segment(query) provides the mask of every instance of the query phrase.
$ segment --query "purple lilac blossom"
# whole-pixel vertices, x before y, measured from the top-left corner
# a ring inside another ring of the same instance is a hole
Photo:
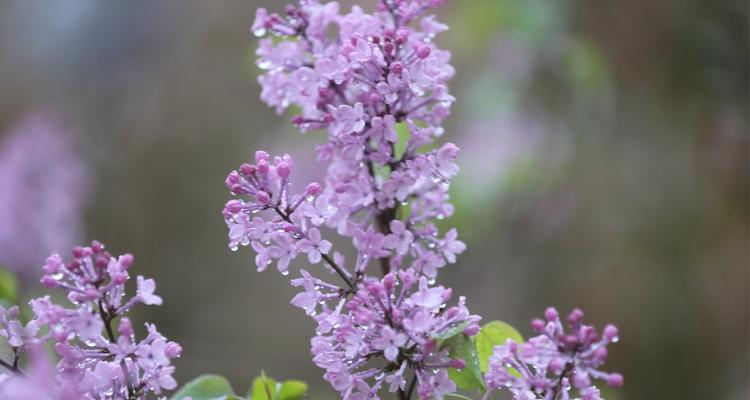
[[[437,48],[432,39],[449,27],[422,13],[442,2],[433,0],[380,0],[376,13],[367,13],[357,6],[342,15],[339,3],[300,0],[298,5],[287,5],[282,15],[258,9],[252,32],[263,38],[257,51],[262,100],[280,114],[290,109],[300,113],[291,120],[301,131],[326,130],[327,142],[316,147],[318,161],[328,165],[323,183],[311,182],[303,192],[290,189],[294,163],[289,155],[272,157],[262,150],[255,153],[254,162],[243,164],[228,175],[225,183],[235,197],[224,206],[223,215],[229,230],[229,248],[250,247],[256,252],[256,266],[261,272],[273,264],[285,276],[296,258],[304,255],[312,266],[320,264],[344,281],[340,286],[303,269],[292,284],[303,289],[291,301],[319,324],[311,344],[315,364],[326,370],[324,377],[344,399],[378,399],[381,391],[398,392],[399,398],[409,399],[414,388],[421,399],[440,399],[457,388],[448,376],[447,367],[464,368],[466,360],[452,359],[435,338],[448,331],[472,336],[479,331],[479,316],[469,314],[462,296],[455,307],[447,307],[451,289],[433,285],[440,268],[452,263],[467,248],[454,228],[441,235],[433,221],[453,214],[448,194],[451,178],[457,174],[458,147],[451,143],[434,144],[443,133],[442,122],[448,115],[454,99],[448,92],[447,82],[453,75],[449,52]],[[351,239],[357,258],[349,265],[322,233],[335,230],[338,234]],[[372,264],[380,265],[374,274]]]
[[[318,321],[317,334],[312,340],[312,353],[315,364],[326,370],[324,377],[346,399],[377,399],[381,388],[393,392],[406,390],[408,376],[403,373],[408,367],[412,370],[418,382],[417,391],[423,399],[441,398],[444,393],[455,391],[456,387],[445,372],[447,367],[464,367],[464,360],[449,358],[447,349],[441,348],[434,336],[456,327],[463,327],[465,333],[476,333],[480,317],[470,314],[465,305],[465,298],[460,297],[456,306],[445,308],[451,296],[451,289],[429,285],[426,278],[411,269],[388,273],[382,280],[370,278],[361,283],[355,295],[347,299],[339,299],[338,288],[312,276],[303,270],[303,277],[292,281],[293,285],[306,289],[291,301]],[[373,364],[370,360],[384,358],[384,364]]]
[[[329,140],[315,149],[320,162],[328,165],[323,184],[311,183],[303,193],[291,193],[292,158],[287,155],[273,157],[258,151],[253,164],[244,164],[227,176],[226,185],[237,198],[228,202],[223,213],[229,229],[229,247],[249,246],[254,249],[259,272],[274,264],[285,275],[295,257],[305,255],[310,264],[322,263],[345,282],[340,287],[305,271],[292,283],[305,289],[291,301],[319,322],[318,335],[312,340],[316,363],[326,370],[325,377],[345,399],[377,398],[381,388],[404,394],[407,379],[415,378],[421,398],[442,398],[442,394],[456,389],[445,369],[452,364],[461,366],[462,360],[450,360],[430,337],[457,324],[465,324],[467,333],[477,333],[479,317],[469,314],[462,297],[458,306],[445,309],[451,291],[441,286],[430,287],[440,268],[454,261],[465,248],[454,228],[442,237],[433,221],[453,214],[447,195],[450,180],[457,172],[458,147],[450,143],[425,149],[443,134],[442,121],[448,116],[453,97],[448,93],[447,82],[454,74],[449,53],[433,44],[434,36],[448,28],[433,17],[421,15],[442,1],[381,1],[377,11],[370,15],[355,5],[348,14],[341,14],[338,2],[303,1],[286,7],[283,16],[259,8],[252,30],[258,36],[275,35],[283,40],[262,39],[258,51],[262,100],[280,113],[293,106],[301,112],[292,119],[302,132],[325,128]],[[358,255],[350,267],[321,233],[329,229],[350,238]],[[379,265],[382,281],[372,276],[371,264]],[[399,142],[398,128],[408,130],[408,137]],[[382,358],[385,364],[374,366],[372,360]]]
[[[35,114],[27,117],[9,132],[0,143],[0,228],[0,264],[19,272],[26,272],[36,267],[36,263],[55,248],[71,248],[83,234],[82,211],[86,201],[89,181],[89,171],[77,152],[68,131],[57,121],[43,114]]]
[[[618,373],[609,373],[599,370],[608,356],[607,344],[618,342],[618,329],[613,325],[607,325],[600,335],[593,326],[583,324],[583,312],[576,308],[568,315],[567,322],[569,330],[566,334],[557,311],[553,308],[549,308],[545,311],[546,322],[540,319],[532,320],[532,327],[539,335],[520,345],[510,340],[504,345],[495,347],[493,355],[489,359],[489,370],[485,377],[489,389],[507,389],[512,393],[514,400],[530,400],[534,399],[557,400],[569,400],[572,392],[577,391],[581,400],[601,400],[600,391],[593,383],[594,379],[604,381],[608,386],[618,387],[623,385],[623,376]]]
[[[158,332],[154,324],[146,324],[147,336],[137,341],[131,321],[124,315],[136,304],[161,305],[162,299],[155,294],[155,281],[138,276],[136,296],[126,297],[125,284],[130,278],[128,271],[133,262],[133,256],[129,254],[114,257],[96,240],[89,247],[74,247],[72,260],[65,262],[56,252],[46,259],[42,281],[46,287],[65,289],[71,305],[67,307],[56,304],[47,296],[30,301],[34,318],[25,325],[18,320],[18,307],[0,308],[0,335],[5,337],[15,357],[10,361],[0,360],[0,366],[7,368],[7,374],[0,374],[0,393],[44,393],[38,398],[71,399],[145,399],[148,393],[159,395],[176,387],[171,360],[179,356],[182,350],[179,344],[168,340]],[[41,345],[51,341],[60,359],[53,371],[47,370],[38,355]],[[31,371],[22,372],[17,364],[23,354],[32,355]],[[20,400],[26,397],[9,397]]]

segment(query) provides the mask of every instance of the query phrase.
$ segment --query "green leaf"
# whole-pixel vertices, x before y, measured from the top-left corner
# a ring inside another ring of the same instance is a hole
[[[399,160],[403,155],[405,151],[408,141],[410,137],[410,133],[406,122],[401,122],[395,125],[398,140],[394,145],[394,157]]]
[[[475,344],[473,340],[464,334],[459,334],[445,341],[444,346],[450,347],[450,354],[451,358],[460,358],[464,360],[466,365],[463,369],[459,370],[451,368],[448,371],[450,378],[456,383],[458,387],[464,390],[480,389],[480,391],[485,392],[486,387],[480,367]]]
[[[0,266],[0,300],[3,300],[8,303],[13,304],[17,303],[18,289],[18,283],[15,275],[6,268]]]
[[[296,380],[288,380],[280,383],[269,377],[262,371],[260,376],[254,379],[250,394],[251,400],[296,400],[301,399],[306,395],[308,387],[306,383]]]
[[[287,380],[282,383],[279,395],[279,400],[295,400],[302,399],[306,395],[308,387],[306,383],[301,381],[295,380]]]
[[[463,330],[471,324],[471,321],[467,320],[460,323],[455,324],[442,332],[437,334],[431,334],[429,338],[436,340],[441,340],[439,341],[450,339],[458,334],[463,332]]]
[[[477,353],[479,359],[481,370],[483,373],[488,371],[488,359],[492,354],[495,346],[504,345],[509,338],[518,343],[523,342],[523,338],[519,332],[512,326],[502,321],[493,321],[484,325],[476,336],[475,340]]]
[[[243,400],[236,396],[229,382],[224,377],[216,375],[202,375],[183,386],[176,394],[171,397],[171,400],[181,400],[187,397],[192,397],[192,400]]]
[[[252,400],[277,400],[278,396],[279,388],[277,382],[273,379],[266,376],[264,372],[261,372],[261,376],[256,377],[254,381],[252,387]]]

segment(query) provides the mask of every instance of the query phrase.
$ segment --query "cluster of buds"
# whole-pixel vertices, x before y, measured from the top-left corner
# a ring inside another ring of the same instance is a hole
[[[510,340],[505,345],[496,347],[494,353],[489,360],[490,369],[484,378],[491,389],[509,389],[516,400],[544,399],[551,400],[569,399],[571,390],[577,390],[583,400],[601,400],[599,389],[593,383],[594,379],[602,380],[609,386],[618,387],[623,384],[622,374],[604,372],[598,369],[604,364],[608,354],[607,345],[618,341],[618,329],[613,325],[607,325],[600,336],[594,327],[583,324],[583,312],[576,308],[568,315],[567,322],[570,332],[565,332],[558,312],[553,308],[548,308],[545,313],[546,321],[536,319],[532,321],[532,328],[540,335],[529,340],[525,343],[518,344]]]

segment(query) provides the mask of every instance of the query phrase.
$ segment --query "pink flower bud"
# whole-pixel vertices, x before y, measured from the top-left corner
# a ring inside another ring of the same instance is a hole
[[[580,324],[584,316],[583,311],[575,307],[568,316],[568,323],[572,326],[576,326]]]
[[[428,46],[423,46],[419,48],[418,48],[416,52],[418,58],[423,59],[424,59],[428,58],[431,52],[431,48]]]
[[[548,321],[554,321],[558,319],[559,315],[556,309],[552,307],[550,307],[545,310],[545,317],[546,317]]]
[[[99,291],[93,288],[87,288],[84,293],[84,297],[88,300],[90,301],[99,298]]]
[[[267,174],[269,170],[269,166],[267,160],[263,159],[257,162],[257,169],[259,173],[263,175]]]
[[[225,210],[229,213],[232,214],[236,214],[242,211],[243,204],[242,201],[238,200],[229,200],[225,206]]]
[[[402,64],[399,62],[395,62],[391,64],[391,71],[396,74],[399,75],[403,72],[403,64]]]
[[[255,197],[258,203],[259,203],[263,205],[268,205],[270,202],[270,198],[269,194],[264,191],[260,190],[256,192]]]
[[[119,323],[118,327],[118,331],[122,336],[131,337],[133,334],[132,324],[129,318],[123,316]]]
[[[566,363],[563,359],[558,357],[551,360],[548,366],[548,367],[554,374],[558,375],[562,373],[565,367]]]
[[[612,373],[607,377],[606,381],[609,386],[614,387],[621,387],[624,383],[624,379],[622,375],[618,373]]]
[[[311,182],[307,187],[306,190],[306,194],[309,196],[318,196],[322,191],[321,185],[315,182]]]
[[[85,256],[86,254],[86,252],[84,248],[79,246],[77,246],[73,249],[72,254],[74,258],[81,258]]]
[[[532,329],[536,332],[540,332],[544,329],[546,324],[543,320],[539,319],[533,319],[531,323]]]
[[[458,369],[462,369],[466,366],[466,362],[462,359],[458,358],[456,359],[452,359],[450,362],[450,366],[453,368]]]
[[[616,326],[609,324],[604,328],[603,335],[605,339],[609,342],[616,342],[618,339],[618,330]]]
[[[255,159],[256,163],[259,163],[261,161],[267,161],[269,157],[269,155],[267,152],[259,150],[260,151],[256,151],[255,155]]]
[[[480,327],[477,324],[473,323],[464,329],[463,333],[467,335],[468,336],[474,336],[480,331]]]
[[[178,343],[170,341],[166,344],[165,349],[165,355],[169,358],[175,358],[180,356],[182,352],[182,348]]]
[[[247,177],[251,176],[254,171],[254,167],[246,163],[244,163],[240,166],[239,170],[242,175]]]
[[[276,165],[276,169],[277,175],[283,179],[287,179],[289,176],[291,171],[289,165],[284,162],[282,162]]]
[[[123,254],[125,255],[120,256],[119,262],[121,266],[125,269],[127,269],[132,265],[134,260],[134,256],[129,253]]]

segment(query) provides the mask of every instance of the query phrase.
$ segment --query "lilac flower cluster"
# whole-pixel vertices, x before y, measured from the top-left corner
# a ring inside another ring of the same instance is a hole
[[[439,269],[452,262],[466,249],[453,228],[441,236],[434,222],[454,213],[448,199],[449,180],[459,171],[455,161],[460,150],[452,143],[434,146],[453,101],[446,84],[453,75],[449,52],[437,48],[432,38],[448,28],[424,12],[442,1],[428,0],[383,0],[372,15],[355,6],[348,14],[341,14],[339,3],[304,0],[286,7],[283,16],[259,8],[252,30],[257,36],[275,35],[260,41],[258,66],[265,71],[260,77],[261,99],[280,113],[291,107],[300,112],[291,120],[303,132],[325,128],[329,140],[316,148],[319,162],[328,164],[323,184],[310,183],[303,193],[291,193],[290,184],[293,162],[288,155],[273,158],[263,151],[256,153],[254,163],[242,165],[227,176],[226,185],[237,198],[228,202],[223,213],[229,229],[229,247],[250,246],[256,253],[256,265],[261,272],[274,262],[280,272],[287,275],[290,262],[305,254],[310,264],[322,263],[345,282],[340,287],[305,271],[291,283],[305,289],[291,301],[318,321],[317,336],[312,340],[316,364],[326,370],[325,377],[346,399],[375,398],[384,386],[406,399],[415,385],[422,398],[442,398],[442,393],[455,389],[445,370],[464,361],[451,360],[433,337],[452,327],[471,335],[477,333],[479,317],[469,314],[461,297],[457,306],[446,309],[451,290],[433,285]],[[351,239],[357,257],[349,268],[344,258],[321,233],[329,229]],[[371,265],[379,265],[382,279],[374,278]]]
[[[37,266],[38,261],[57,248],[72,248],[83,234],[82,211],[86,202],[91,173],[77,151],[69,131],[56,119],[45,113],[34,113],[25,117],[5,135],[0,143],[0,229],[0,264],[28,277]]]
[[[479,317],[470,315],[461,296],[457,305],[446,309],[446,303],[451,296],[451,290],[440,286],[430,287],[425,276],[420,277],[412,268],[389,273],[382,280],[367,279],[352,298],[340,301],[332,311],[325,302],[329,297],[325,292],[336,289],[303,271],[303,277],[292,281],[292,285],[304,287],[305,291],[294,298],[292,303],[306,310],[318,323],[317,336],[312,339],[312,352],[315,364],[326,370],[324,377],[347,399],[376,399],[378,391],[386,384],[389,392],[406,391],[407,368],[412,369],[419,384],[417,389],[422,399],[442,398],[442,394],[456,390],[456,385],[449,379],[445,367],[463,368],[465,361],[461,359],[450,359],[447,350],[440,348],[437,337],[447,331],[452,330],[472,335],[477,333]],[[383,366],[375,366],[368,361],[381,356],[387,363]],[[368,383],[369,377],[375,380],[371,387]]]
[[[489,389],[509,389],[515,400],[543,399],[548,400],[568,400],[573,389],[577,390],[582,400],[601,400],[599,389],[593,384],[592,379],[602,380],[609,386],[618,387],[623,384],[623,377],[618,373],[607,373],[599,370],[608,356],[607,345],[618,341],[618,329],[613,325],[607,325],[600,336],[592,326],[583,324],[583,312],[576,308],[566,317],[570,331],[566,334],[558,313],[554,308],[548,308],[545,313],[547,322],[540,319],[532,320],[532,328],[541,334],[522,344],[517,344],[510,340],[505,345],[496,347],[494,353],[489,360],[490,369],[485,377]]]
[[[161,394],[163,389],[174,389],[176,385],[170,360],[179,357],[182,350],[178,343],[169,341],[159,333],[154,325],[146,324],[147,336],[140,341],[136,339],[131,321],[123,315],[136,304],[161,305],[162,299],[154,294],[155,281],[137,276],[137,295],[127,298],[124,285],[129,279],[128,270],[134,261],[130,253],[115,258],[97,241],[86,247],[75,247],[72,261],[66,262],[56,253],[46,259],[42,281],[46,287],[65,289],[72,308],[56,304],[47,296],[30,301],[35,318],[24,325],[19,320],[17,306],[4,310],[0,316],[0,335],[5,336],[15,356],[13,362],[0,362],[11,373],[2,380],[20,387],[27,387],[23,381],[25,374],[18,368],[21,354],[38,349],[39,345],[52,341],[59,358],[53,379],[36,388],[47,397],[58,399],[143,399],[147,393]]]
[[[410,213],[402,218],[415,246],[402,246],[399,256],[391,260],[399,264],[407,252],[414,256],[413,267],[420,268],[425,264],[434,279],[437,269],[452,261],[453,256],[442,257],[438,245],[437,230],[429,221],[450,216],[454,209],[448,202],[448,182],[459,171],[455,163],[459,150],[451,142],[420,154],[419,149],[432,144],[444,132],[440,124],[448,114],[454,98],[448,92],[447,82],[454,74],[449,52],[439,49],[431,39],[448,28],[430,16],[419,19],[419,29],[406,25],[439,1],[382,1],[377,13],[368,14],[356,5],[349,14],[340,14],[338,2],[320,3],[316,1],[304,0],[297,6],[286,6],[285,15],[269,14],[263,9],[258,10],[253,30],[258,35],[272,34],[284,40],[262,39],[258,51],[258,66],[266,72],[259,77],[262,88],[261,99],[280,112],[292,106],[301,112],[292,121],[304,132],[313,129],[327,129],[328,141],[316,148],[319,161],[329,164],[324,185],[311,213],[322,212],[317,222],[338,230],[339,234],[368,239],[354,242],[371,249],[362,252],[357,262],[360,269],[375,257],[385,260],[382,235],[391,233],[390,223],[405,204],[410,204]],[[463,243],[451,241],[449,254],[463,251]],[[409,132],[400,144],[397,128]]]

